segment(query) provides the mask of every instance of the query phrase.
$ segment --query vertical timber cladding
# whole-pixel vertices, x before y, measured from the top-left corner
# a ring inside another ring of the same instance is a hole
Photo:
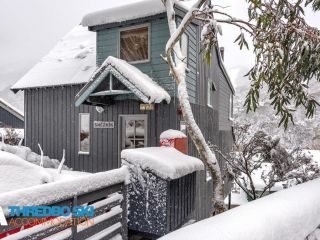
[[[177,100],[173,98],[170,104],[162,103],[154,105],[155,110],[145,111],[140,111],[140,101],[130,100],[118,101],[113,105],[106,107],[103,113],[98,113],[95,107],[86,105],[75,107],[74,100],[76,95],[84,85],[76,85],[60,87],[50,88],[30,89],[25,91],[27,132],[26,139],[26,145],[31,148],[34,152],[40,153],[37,144],[40,143],[46,156],[61,160],[63,149],[66,149],[66,164],[75,170],[82,171],[96,172],[110,170],[118,167],[120,158],[118,145],[119,141],[119,130],[118,121],[120,115],[139,114],[146,114],[148,118],[148,132],[147,140],[148,146],[159,146],[159,137],[162,131],[169,129],[179,129],[180,118],[177,114]],[[89,155],[79,155],[79,113],[90,113],[90,151]],[[107,122],[114,122],[114,128],[94,128],[94,121],[102,123]]]
[[[24,128],[24,121],[20,119],[13,114],[8,111],[0,106],[0,123],[2,123],[6,126],[8,126],[14,128]]]

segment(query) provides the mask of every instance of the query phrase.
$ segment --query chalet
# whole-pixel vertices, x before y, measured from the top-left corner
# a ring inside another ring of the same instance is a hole
[[[168,66],[160,56],[164,52],[169,33],[165,9],[161,0],[145,0],[136,3],[95,12],[84,16],[81,25],[76,27],[63,38],[50,53],[46,56],[12,87],[12,91],[24,90],[25,102],[25,144],[35,152],[39,151],[37,144],[41,143],[44,153],[53,158],[61,158],[63,149],[66,149],[66,164],[76,170],[94,172],[109,170],[120,167],[120,153],[123,149],[159,146],[159,135],[167,129],[185,130],[185,125],[177,97],[177,87],[169,72]],[[188,92],[194,115],[207,140],[218,145],[226,152],[230,151],[233,143],[232,126],[232,98],[234,90],[224,67],[220,49],[213,49],[211,66],[203,62],[200,43],[201,26],[199,22],[193,21],[182,38],[181,45],[188,65],[187,82]],[[210,212],[212,182],[203,170],[197,177],[196,219],[207,217]],[[180,22],[188,9],[187,3],[181,2],[174,7]],[[197,151],[189,138],[188,149],[190,156],[197,156]],[[222,167],[224,162],[220,161]]]
[[[9,128],[14,128],[23,129],[24,127],[24,114],[19,110],[4,100],[0,98],[0,128],[8,127]]]

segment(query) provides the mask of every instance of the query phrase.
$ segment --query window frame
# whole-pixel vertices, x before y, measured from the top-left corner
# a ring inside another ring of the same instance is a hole
[[[90,154],[91,146],[90,146],[91,141],[90,132],[91,134],[90,127],[90,113],[79,113],[79,119],[78,124],[79,122],[78,141],[78,154],[81,155],[88,155]],[[81,151],[81,141],[80,137],[81,131],[81,116],[83,115],[88,115],[89,117],[89,151],[87,152]]]
[[[208,78],[207,89],[207,96],[206,103],[207,101],[207,106],[213,108],[213,92],[216,91],[216,87],[213,80],[210,78]],[[209,88],[210,90],[210,102],[209,99]]]
[[[151,61],[151,24],[149,23],[144,23],[146,24],[141,24],[127,27],[123,27],[119,29],[118,38],[118,50],[117,48],[118,54],[118,58],[121,59],[121,31],[122,32],[137,29],[147,27],[148,29],[148,58],[144,60],[132,61],[131,62],[127,61],[128,63],[132,64],[147,63]],[[123,59],[122,60],[126,61],[127,60]]]
[[[118,150],[119,154],[118,165],[120,168],[121,164],[121,159],[120,154],[121,156],[121,151],[125,149],[124,147],[124,143],[123,142],[125,137],[124,133],[125,123],[127,120],[135,120],[133,121],[140,120],[144,120],[145,122],[145,140],[144,138],[145,146],[147,148],[149,139],[148,138],[148,125],[149,123],[147,114],[122,114],[118,116]]]
[[[229,119],[230,121],[234,121],[233,110],[233,94],[230,94],[229,97]]]

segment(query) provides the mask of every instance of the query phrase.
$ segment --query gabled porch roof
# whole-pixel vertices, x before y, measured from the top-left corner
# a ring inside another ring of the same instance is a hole
[[[82,103],[86,103],[90,104],[89,97],[107,97],[111,98],[116,96],[123,95],[133,94],[140,100],[145,103],[159,103],[163,101],[170,103],[171,98],[167,92],[147,75],[143,73],[138,69],[125,61],[109,56],[101,66],[95,72],[92,76],[90,80],[80,91],[76,96],[75,103],[76,106],[80,106]],[[100,91],[95,90],[101,85],[103,81],[108,81],[108,75],[110,79],[109,89],[104,89]],[[111,82],[113,81],[113,77],[122,84],[124,88],[118,89],[113,89]]]

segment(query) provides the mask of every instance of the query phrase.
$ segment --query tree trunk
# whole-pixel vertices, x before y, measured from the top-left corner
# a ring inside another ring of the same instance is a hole
[[[166,0],[165,4],[167,11],[168,23],[171,37],[168,41],[166,48],[166,60],[170,68],[171,73],[178,86],[178,96],[184,119],[186,121],[188,132],[199,153],[201,159],[208,168],[212,177],[213,183],[213,195],[214,193],[213,201],[214,213],[217,214],[225,211],[224,200],[223,186],[220,168],[214,153],[210,149],[203,135],[194,118],[190,104],[185,80],[186,74],[186,65],[183,61],[184,56],[182,56],[181,50],[179,42],[182,34],[190,23],[194,17],[192,9],[187,13],[178,28],[177,28],[174,10],[174,5],[173,0]],[[195,6],[201,6],[206,0],[199,0]],[[173,50],[176,58],[173,61]]]

